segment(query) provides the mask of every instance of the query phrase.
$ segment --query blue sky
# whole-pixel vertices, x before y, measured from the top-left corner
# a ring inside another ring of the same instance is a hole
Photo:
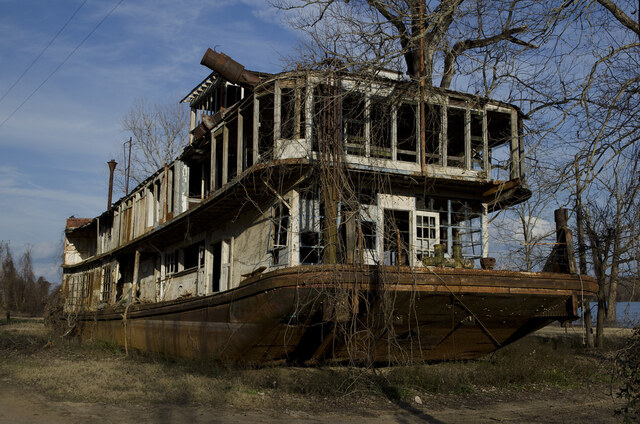
[[[35,274],[58,284],[61,273],[59,269],[65,219],[70,216],[91,217],[99,215],[106,207],[108,175],[107,161],[117,155],[128,136],[122,129],[121,120],[137,98],[157,102],[178,101],[209,74],[209,70],[198,63],[208,47],[224,52],[250,69],[271,72],[282,70],[283,56],[293,53],[297,35],[282,22],[282,17],[263,0],[192,0],[170,1],[124,0],[43,86],[18,110],[19,105],[46,79],[121,0],[0,0],[0,98],[4,95],[78,8],[83,5],[59,36],[0,103],[0,240],[9,242],[16,260],[28,246],[32,250]]]

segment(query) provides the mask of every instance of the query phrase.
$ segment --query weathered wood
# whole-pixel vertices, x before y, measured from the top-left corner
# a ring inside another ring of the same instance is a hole
[[[130,346],[141,350],[179,356],[257,363],[275,363],[285,361],[364,361],[372,358],[376,362],[393,362],[476,358],[508,344],[555,320],[576,320],[576,295],[592,296],[598,289],[592,278],[561,274],[463,269],[355,266],[327,265],[288,268],[250,277],[238,287],[208,296],[149,304],[134,304],[129,307],[127,322]],[[125,344],[121,321],[122,311],[104,310],[80,315],[78,325],[81,336]],[[352,309],[345,309],[337,322],[327,317],[338,315],[321,313],[336,300],[334,295],[350,293],[348,302]],[[378,337],[372,345],[362,338],[366,334],[383,334],[387,325],[393,325],[394,337]],[[393,299],[393,317],[386,317],[387,310],[379,299],[383,292]],[[314,343],[300,350],[299,345],[311,336]],[[357,309],[358,299],[370,299]],[[310,328],[326,330],[309,333]],[[369,343],[369,352],[360,350]],[[352,331],[346,339],[344,331]]]

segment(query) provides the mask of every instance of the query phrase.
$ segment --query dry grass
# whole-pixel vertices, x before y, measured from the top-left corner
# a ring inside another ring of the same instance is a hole
[[[313,410],[330,405],[349,407],[371,407],[387,401],[406,401],[418,396],[453,398],[457,396],[477,396],[482,399],[533,393],[548,390],[573,390],[583,387],[602,386],[610,383],[610,361],[602,351],[589,352],[576,348],[567,342],[561,343],[529,338],[499,351],[483,360],[414,366],[382,368],[372,370],[344,367],[296,368],[281,367],[245,368],[200,362],[133,355],[126,356],[121,349],[102,343],[81,343],[76,340],[51,339],[41,322],[25,321],[0,326],[0,380],[28,386],[57,400],[139,404],[166,404],[244,407],[248,404],[261,409],[297,408]]]

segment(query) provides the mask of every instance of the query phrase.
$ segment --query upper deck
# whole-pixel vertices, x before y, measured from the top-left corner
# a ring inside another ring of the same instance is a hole
[[[350,170],[372,178],[387,175],[391,184],[422,183],[429,180],[431,190],[464,193],[466,197],[483,202],[492,210],[524,200],[527,194],[522,188],[524,177],[524,156],[520,112],[515,106],[492,100],[455,92],[431,88],[426,93],[422,115],[418,84],[392,73],[358,74],[304,70],[271,75],[257,74],[260,82],[253,86],[233,84],[214,72],[182,100],[191,106],[190,142],[178,158],[151,176],[100,216],[76,228],[67,227],[64,265],[73,266],[129,246],[144,238],[153,237],[188,215],[195,218],[230,209],[243,201],[236,193],[241,187],[243,195],[257,198],[274,189],[279,173],[257,174],[267,169],[295,165],[300,173],[327,160],[327,146],[331,147],[332,163],[338,160]],[[162,240],[157,235],[156,246],[161,249]],[[421,115],[425,116],[422,132]]]

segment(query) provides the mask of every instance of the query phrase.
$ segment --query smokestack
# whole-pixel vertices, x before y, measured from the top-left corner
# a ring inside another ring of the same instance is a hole
[[[114,173],[117,163],[116,161],[112,159],[111,161],[107,162],[110,171],[109,184],[108,195],[108,199],[107,210],[111,209],[112,202],[112,198],[113,184]]]
[[[223,53],[218,53],[208,48],[201,61],[202,65],[206,66],[219,74],[225,79],[230,82],[248,88],[253,89],[260,81],[259,76],[251,72],[245,70],[243,66]]]

